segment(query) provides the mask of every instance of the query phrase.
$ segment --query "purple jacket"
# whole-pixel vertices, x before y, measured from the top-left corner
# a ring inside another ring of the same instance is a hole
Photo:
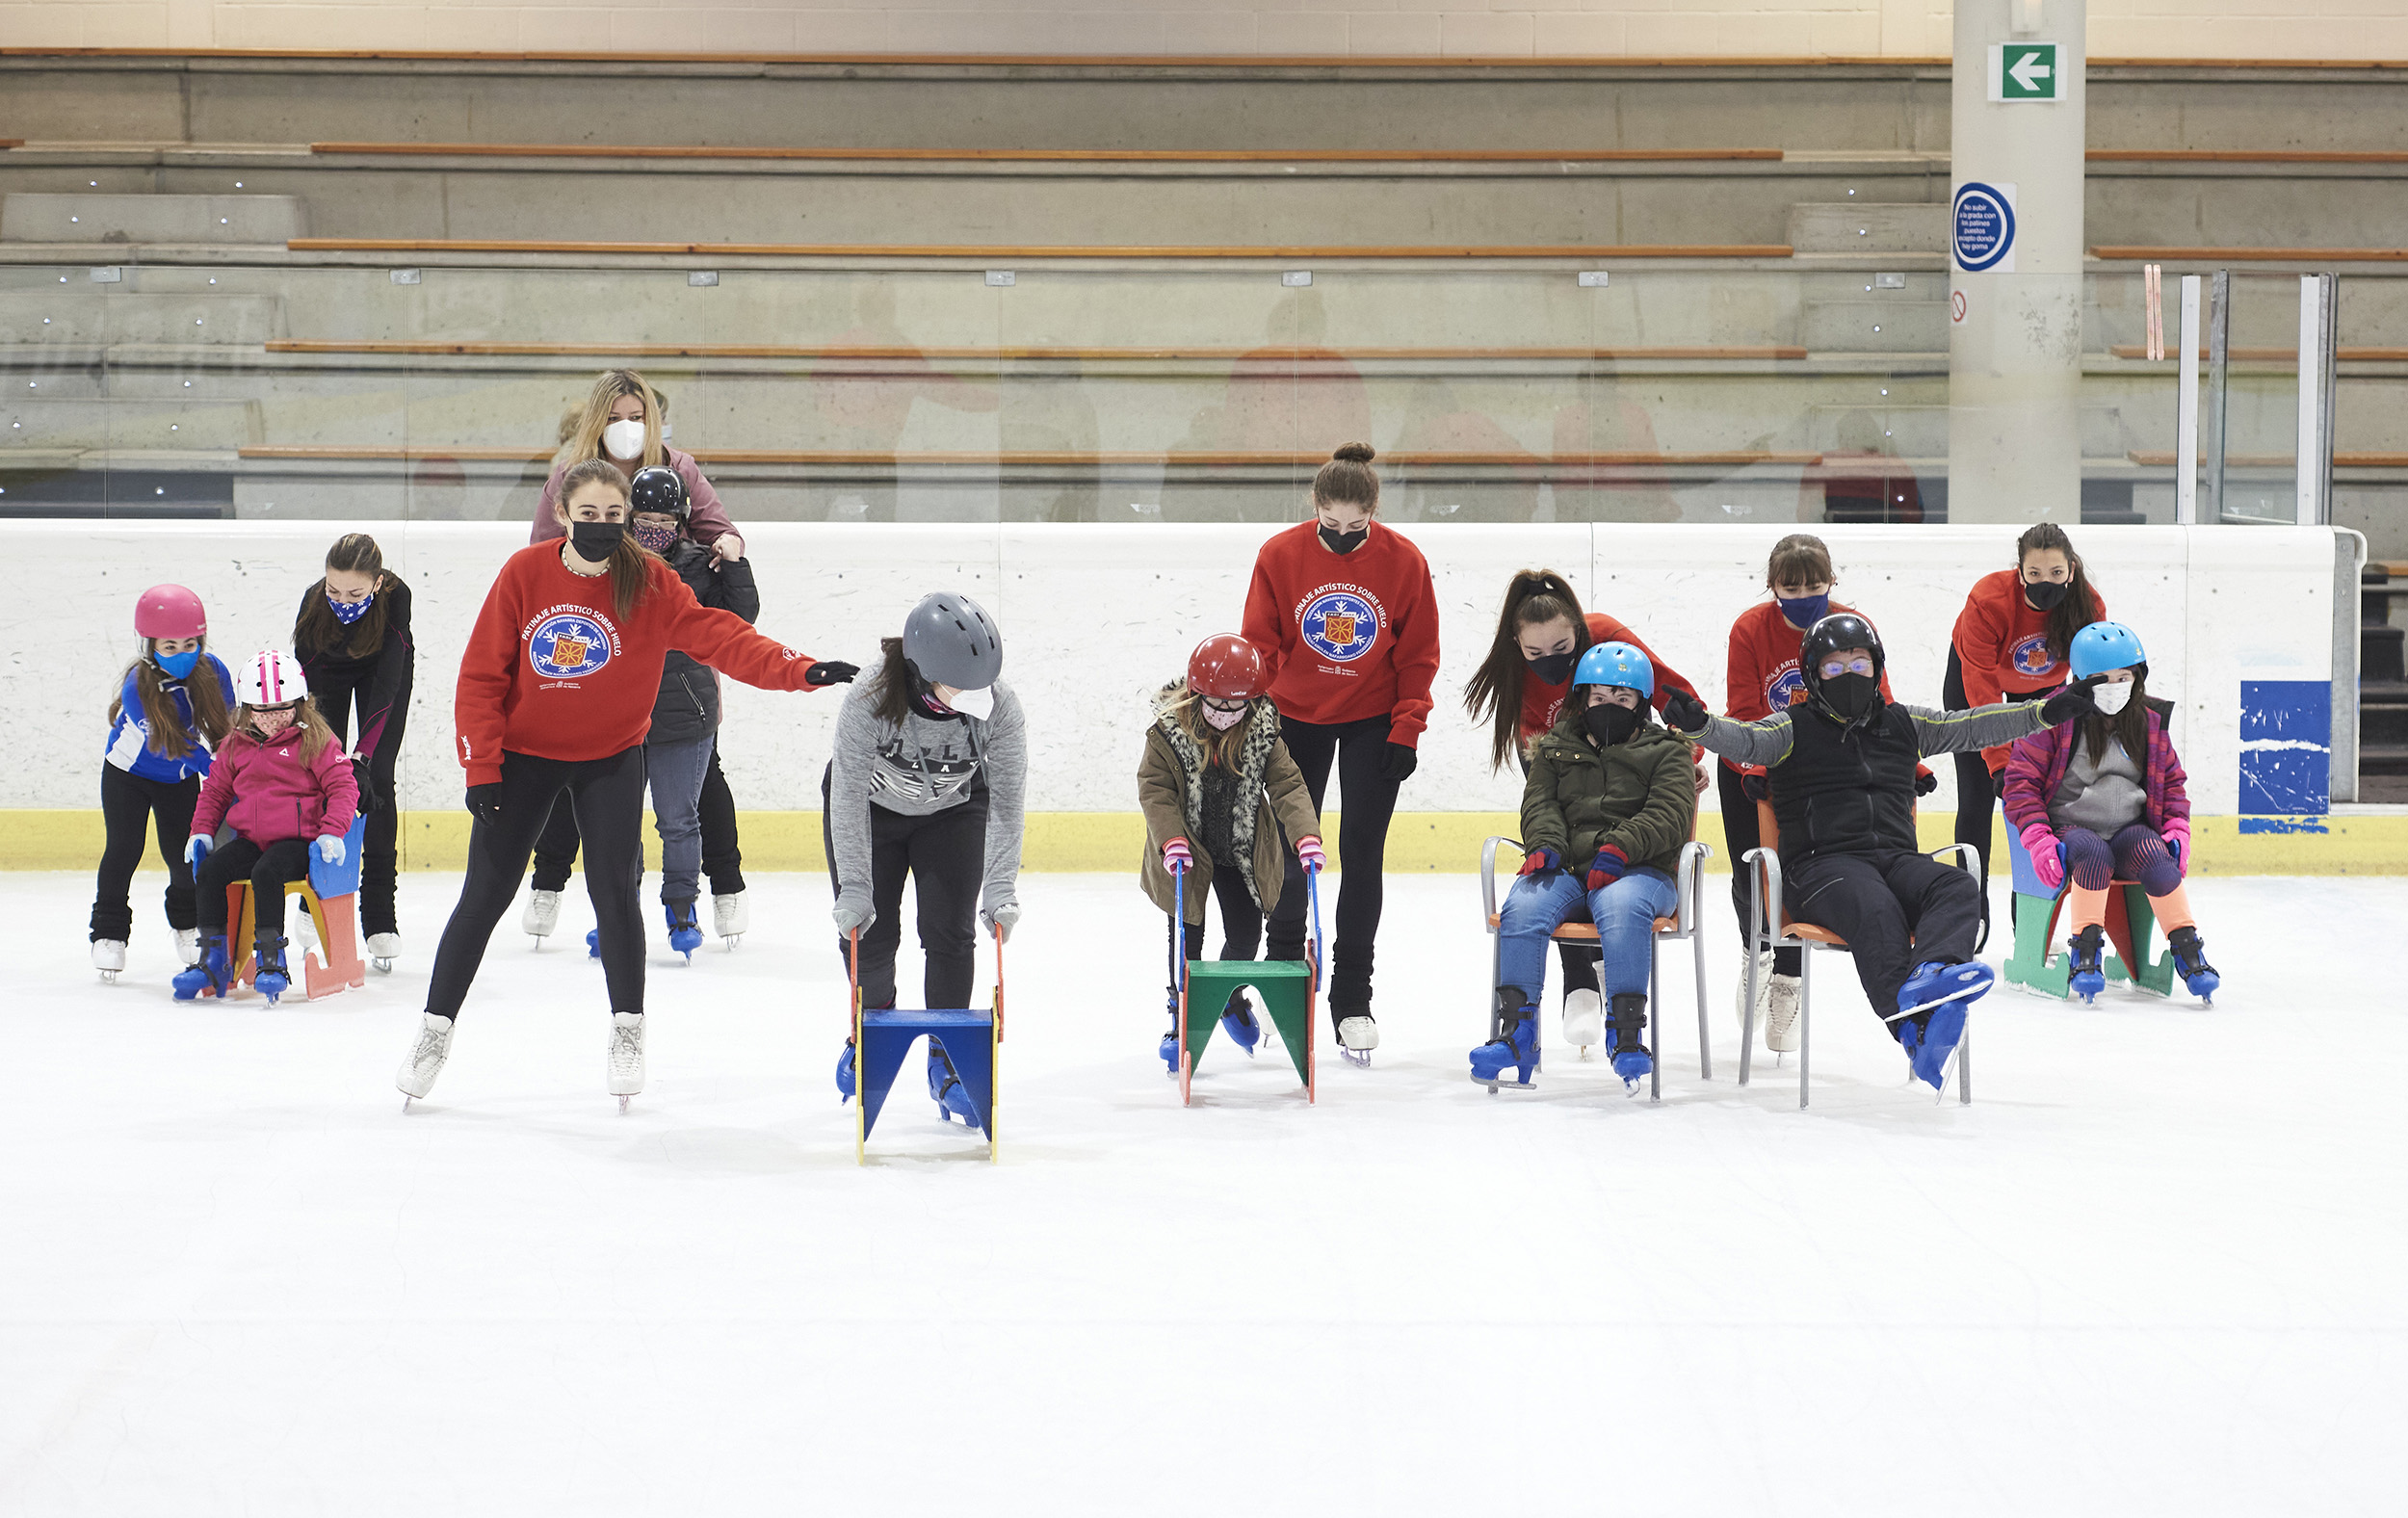
[[[675,469],[686,485],[690,506],[686,536],[708,548],[720,536],[738,531],[726,514],[716,492],[691,455],[664,445],[664,456],[667,465]],[[532,526],[531,544],[564,537],[566,531],[554,516],[554,507],[565,466],[555,466],[541,492]]]
[[[2011,747],[2004,772],[2002,804],[2010,825],[2020,831],[2035,823],[2052,826],[2048,805],[2069,767],[2073,746],[2085,723],[2078,719],[2017,741]],[[2158,710],[2145,711],[2148,736],[2144,781],[2147,799],[2144,820],[2151,832],[2164,833],[2172,822],[2180,821],[2186,833],[2190,812],[2186,790],[2186,774]]]

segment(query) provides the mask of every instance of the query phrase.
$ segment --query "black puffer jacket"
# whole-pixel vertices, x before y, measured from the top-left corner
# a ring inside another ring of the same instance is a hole
[[[646,742],[665,744],[694,741],[717,731],[720,714],[719,686],[714,672],[684,653],[671,649],[666,656],[662,680]],[[737,561],[713,566],[711,552],[681,536],[664,557],[704,607],[731,611],[748,623],[757,621],[761,603],[749,561]]]

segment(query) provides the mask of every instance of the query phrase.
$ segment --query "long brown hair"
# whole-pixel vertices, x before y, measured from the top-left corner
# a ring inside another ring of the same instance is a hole
[[[1311,491],[1316,506],[1339,504],[1359,505],[1375,513],[1379,495],[1379,479],[1370,465],[1376,453],[1370,444],[1349,441],[1335,449],[1331,458],[1319,467]]]
[[[338,652],[349,658],[364,658],[379,651],[383,643],[390,593],[402,582],[385,573],[380,548],[369,534],[349,534],[337,539],[326,556],[325,570],[364,573],[374,577],[374,597],[367,611],[357,621],[347,626],[334,615],[327,597],[325,577],[316,584],[295,624],[294,651],[305,659],[312,652]]]
[[[1577,594],[1563,576],[1550,568],[1519,570],[1508,585],[1491,649],[1465,688],[1464,707],[1475,722],[1493,718],[1492,770],[1500,770],[1516,746],[1527,666],[1518,644],[1521,629],[1568,617],[1574,629],[1574,657],[1584,651],[1589,641],[1588,629]]]
[[[2047,649],[2055,663],[2066,661],[2074,636],[2097,618],[2096,605],[2083,563],[2063,529],[2054,522],[2039,522],[2027,529],[2017,539],[2015,563],[2018,593],[2022,594],[2024,562],[2032,552],[2054,550],[2065,553],[2071,570],[2065,596],[2046,614],[2043,636]]]
[[[313,697],[301,696],[298,702],[294,716],[303,731],[301,746],[302,760],[313,763],[336,740],[329,726],[318,710]],[[253,708],[247,704],[238,707],[234,732],[255,744],[264,744],[249,724]]]
[[[2146,777],[2148,759],[2147,733],[2148,694],[2146,686],[2147,668],[2145,662],[2133,667],[2133,694],[2123,710],[2111,717],[2094,712],[2082,719],[2081,733],[2093,767],[2103,760],[2110,735]]]
[[[611,421],[611,407],[622,397],[633,396],[643,402],[644,445],[639,468],[665,462],[664,445],[661,436],[664,405],[641,375],[629,369],[613,369],[599,374],[564,443],[556,455],[556,462],[570,465],[603,458],[600,435]]]
[[[631,527],[623,533],[607,563],[607,572],[612,584],[615,613],[622,619],[629,617],[649,589],[651,554],[637,541]],[[629,505],[630,485],[626,476],[609,459],[596,458],[585,459],[571,466],[563,476],[555,502],[565,515],[571,496],[587,484],[601,483],[615,488],[622,506]]]
[[[880,641],[882,664],[877,678],[879,687],[872,714],[879,721],[899,727],[917,706],[916,677],[903,654],[903,643],[902,638],[887,638]]]
[[[1180,728],[1202,750],[1207,767],[1216,766],[1234,772],[1237,769],[1235,755],[1254,719],[1253,703],[1250,699],[1245,717],[1226,729],[1217,729],[1202,719],[1202,695],[1182,680],[1178,690],[1162,701],[1159,711],[1170,716]]]
[[[113,725],[123,713],[122,689],[126,673],[137,675],[137,693],[148,732],[148,746],[170,759],[182,759],[192,751],[184,721],[164,687],[167,677],[155,661],[155,640],[144,640],[144,651],[118,678],[119,696],[111,701],[108,719]],[[213,750],[224,740],[234,721],[207,654],[205,635],[197,645],[201,656],[183,687],[192,712],[192,726]]]

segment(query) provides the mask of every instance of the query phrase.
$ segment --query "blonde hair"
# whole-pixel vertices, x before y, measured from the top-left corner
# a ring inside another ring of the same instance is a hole
[[[1245,717],[1225,730],[1215,728],[1202,718],[1202,695],[1182,679],[1178,690],[1163,704],[1163,710],[1176,721],[1182,731],[1200,747],[1208,766],[1217,765],[1225,770],[1236,771],[1235,750],[1253,720],[1253,698],[1249,699]]]
[[[643,404],[644,444],[639,467],[662,464],[666,458],[661,433],[663,406],[657,394],[641,374],[624,368],[605,371],[597,379],[555,459],[563,465],[604,458],[600,436],[610,422],[612,406],[622,397],[634,396]]]
[[[305,695],[299,698],[295,711],[296,720],[302,729],[301,755],[304,762],[314,762],[336,739],[329,726],[316,707],[314,697]],[[238,706],[233,730],[256,744],[264,743],[250,725],[255,708],[246,703]]]

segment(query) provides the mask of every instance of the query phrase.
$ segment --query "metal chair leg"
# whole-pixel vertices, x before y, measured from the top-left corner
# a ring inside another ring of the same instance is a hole
[[[1651,929],[1649,980],[1651,1006],[1654,1009],[1655,1035],[1650,1073],[1650,1102],[1654,1104],[1661,1102],[1661,1075],[1664,1052],[1661,1046],[1664,1043],[1660,974],[1660,940]]]
[[[1812,946],[1801,944],[1800,966],[1799,1051],[1800,1055],[1799,1083],[1799,1110],[1804,1111],[1808,1105],[1808,1085],[1811,1044],[1811,982],[1814,955]]]
[[[1957,1056],[1957,1075],[1960,1091],[1960,1105],[1971,1105],[1973,1098],[1971,1085],[1970,1060],[1970,1017],[1960,1037]]]

